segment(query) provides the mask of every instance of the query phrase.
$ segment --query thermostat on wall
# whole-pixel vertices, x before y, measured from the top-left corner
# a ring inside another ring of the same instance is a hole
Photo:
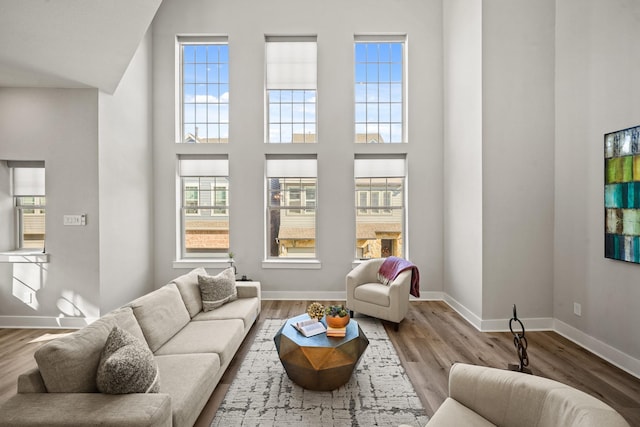
[[[86,214],[81,214],[79,215],[64,215],[64,225],[67,226],[82,226],[86,225]]]

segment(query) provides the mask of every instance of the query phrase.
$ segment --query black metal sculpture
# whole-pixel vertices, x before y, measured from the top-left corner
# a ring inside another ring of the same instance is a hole
[[[527,348],[528,344],[525,335],[525,329],[523,324],[517,316],[516,304],[513,304],[513,317],[509,323],[509,328],[514,337],[514,344],[520,361],[519,365],[513,364],[509,364],[508,367],[511,370],[525,373],[532,374],[532,370],[526,367],[529,365],[529,360],[527,352]],[[521,332],[514,332],[513,324],[516,323],[520,325]]]

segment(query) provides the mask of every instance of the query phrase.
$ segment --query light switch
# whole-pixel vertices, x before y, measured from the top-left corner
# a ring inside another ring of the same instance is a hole
[[[67,226],[82,226],[86,225],[86,214],[81,214],[79,215],[64,215],[64,225]]]

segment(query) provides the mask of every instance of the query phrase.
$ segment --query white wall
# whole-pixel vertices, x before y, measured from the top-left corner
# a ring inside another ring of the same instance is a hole
[[[556,87],[556,157],[554,301],[554,315],[561,331],[594,348],[615,362],[635,366],[636,375],[640,375],[640,337],[636,325],[640,324],[640,265],[604,259],[603,156],[603,134],[640,124],[640,57],[637,52],[640,41],[640,3],[630,0],[562,0],[557,3]],[[573,315],[573,302],[581,303],[582,317]]]
[[[265,295],[293,297],[319,295],[344,297],[344,280],[354,258],[353,157],[358,152],[406,152],[408,157],[408,187],[410,204],[408,215],[409,258],[420,267],[422,291],[442,289],[442,58],[442,13],[440,0],[400,0],[391,9],[388,2],[357,0],[346,2],[334,0],[313,3],[287,0],[265,2],[261,0],[243,1],[165,0],[154,19],[154,114],[155,248],[156,283],[160,284],[188,270],[173,268],[176,244],[175,158],[178,153],[228,152],[230,163],[231,249],[235,255],[239,272],[262,282]],[[264,247],[264,154],[283,153],[318,153],[318,235],[317,250],[323,267],[319,270],[263,269]],[[408,144],[389,146],[354,145],[353,140],[353,37],[355,33],[406,33],[408,38]],[[229,36],[230,59],[230,143],[226,146],[186,146],[175,143],[175,34],[225,34]],[[268,145],[263,143],[264,99],[264,34],[316,34],[318,42],[318,143],[311,145]]]
[[[154,272],[153,267],[153,208],[151,102],[151,32],[147,32],[113,95],[99,93],[99,177],[100,223],[100,312],[105,313],[153,289]]]
[[[0,88],[0,160],[45,160],[47,201],[46,218],[46,248],[51,260],[39,271],[25,271],[25,264],[0,264],[0,325],[38,326],[79,325],[86,323],[85,318],[96,318],[100,313],[98,234],[98,136],[97,89],[18,89]],[[25,285],[36,290],[35,303],[29,306],[14,295],[14,274],[30,281]],[[87,225],[82,227],[63,226],[63,214],[87,214]],[[12,221],[12,218],[1,217],[0,222]],[[0,215],[6,215],[7,211],[0,211]]]
[[[483,190],[482,165],[482,3],[475,0],[455,0],[444,2],[443,20],[444,38],[444,253],[444,292],[478,318],[482,318],[482,264],[483,260],[482,245],[482,194]]]
[[[551,318],[553,297],[554,167],[554,66],[555,0],[492,0],[483,2],[482,60],[483,96],[483,180],[483,281],[482,320],[511,318],[513,304],[517,305],[519,318]]]
[[[485,1],[458,0],[445,2],[444,16],[445,203],[444,207],[445,299],[478,327],[484,329],[504,329],[512,313],[512,305],[517,304],[519,318],[546,318],[545,324],[537,323],[535,327],[550,327],[552,323],[553,266],[554,76],[554,29],[555,1],[549,0],[536,2],[499,0]]]

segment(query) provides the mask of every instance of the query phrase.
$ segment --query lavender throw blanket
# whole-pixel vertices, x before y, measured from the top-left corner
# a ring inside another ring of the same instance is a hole
[[[389,285],[388,284],[392,281],[402,272],[410,268],[412,273],[411,281],[410,294],[416,297],[420,297],[419,284],[419,272],[417,266],[404,259],[392,256],[386,258],[380,267],[378,273],[378,277],[382,283]]]

